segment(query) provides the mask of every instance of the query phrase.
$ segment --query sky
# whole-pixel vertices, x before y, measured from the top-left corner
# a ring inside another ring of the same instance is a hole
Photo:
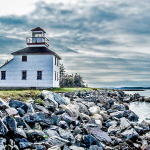
[[[112,87],[141,86],[150,87],[150,6],[148,0],[71,0],[13,0],[14,1],[6,0],[1,0],[0,3],[0,66],[6,61],[12,58],[11,53],[12,52],[26,47],[26,37],[31,37],[31,29],[39,26],[47,32],[46,36],[50,41],[50,49],[60,55],[62,59],[61,63],[63,63],[68,73],[78,73],[82,75],[86,83],[90,87]]]

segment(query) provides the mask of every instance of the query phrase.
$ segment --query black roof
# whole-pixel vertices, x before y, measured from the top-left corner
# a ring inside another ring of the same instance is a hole
[[[41,27],[37,27],[31,30],[32,31],[44,31],[42,32],[46,33]]]
[[[61,59],[61,57],[59,56],[54,52],[46,47],[26,47],[26,48],[16,51],[10,54],[15,55],[22,55],[37,54],[47,54],[56,55],[54,56],[58,57],[58,59]]]

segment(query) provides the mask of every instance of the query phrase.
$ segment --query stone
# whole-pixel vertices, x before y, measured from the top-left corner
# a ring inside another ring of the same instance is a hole
[[[82,120],[86,122],[89,122],[91,119],[89,116],[83,113],[80,113],[79,115]]]
[[[97,145],[91,145],[89,148],[89,150],[103,150],[103,147],[102,146],[98,147]]]
[[[45,131],[44,129],[44,133],[50,137],[56,136],[60,137],[57,131],[55,130],[50,129],[46,129]]]
[[[93,106],[89,108],[89,112],[91,116],[95,114],[100,114],[100,108],[97,106]]]
[[[9,102],[9,106],[12,107],[17,108],[15,109],[20,108],[22,108],[26,113],[28,109],[28,108],[27,104],[23,102],[16,100],[10,100]]]
[[[95,114],[92,116],[89,117],[92,118],[96,120],[101,120],[99,121],[103,122],[103,117],[99,114]]]
[[[21,108],[17,108],[17,110],[20,116],[23,117],[25,115],[25,111]]]
[[[120,125],[121,129],[123,129],[127,128],[131,125],[129,121],[130,120],[128,120],[124,117],[120,119]]]
[[[89,115],[89,112],[86,106],[83,104],[79,102],[79,103],[76,104],[79,106],[79,112],[81,113],[85,113],[83,114]]]
[[[110,115],[111,117],[122,118],[124,113],[124,111],[116,111],[118,112],[110,113]]]
[[[72,134],[69,130],[65,130],[60,128],[58,130],[60,137],[64,138],[64,139],[68,140],[73,144],[75,142],[74,138]]]
[[[5,116],[5,119],[4,117],[3,121],[7,127],[8,129],[9,130],[15,133],[16,135],[17,129],[17,124],[14,118],[13,118],[9,116]]]
[[[6,111],[8,115],[13,116],[18,114],[18,111],[14,108],[8,108],[4,110]]]
[[[18,138],[18,136],[25,138],[27,138],[26,134],[22,128],[17,128],[16,134]]]
[[[79,106],[76,104],[69,104],[67,105],[68,109],[72,111],[74,117],[78,117],[79,115]]]
[[[83,138],[84,144],[87,145],[85,146],[89,148],[92,144],[93,145],[101,146],[101,145],[96,139],[96,138],[89,134],[90,135],[84,135]]]
[[[80,147],[73,145],[68,148],[71,150],[84,150],[84,148],[82,147]]]
[[[49,112],[44,106],[36,105],[35,104],[35,109],[39,110],[40,111],[48,114]]]
[[[27,113],[35,113],[34,109],[31,103],[26,102],[27,108],[28,106]]]
[[[63,113],[65,114],[62,114],[62,117],[65,122],[70,126],[71,124],[75,124],[76,122],[75,118],[74,117],[70,117],[67,113]]]
[[[67,105],[67,103],[65,99],[61,96],[60,95],[49,91],[43,90],[41,94],[44,98],[45,99],[49,100],[49,101],[54,103],[55,106],[58,106],[58,104],[61,105],[59,104],[66,105]]]
[[[0,98],[0,107],[1,109],[5,109],[9,107],[7,103]]]
[[[52,114],[51,117],[51,124],[53,125],[57,125],[58,127],[59,121],[60,121],[58,116],[54,114]]]
[[[139,117],[133,112],[132,111],[128,114],[128,118],[127,116],[128,120],[133,121],[133,122],[138,121]]]
[[[27,139],[31,142],[36,142],[37,140],[37,142],[41,141],[45,139],[45,135],[43,131],[37,130],[29,130],[25,131],[25,132],[27,136]]]
[[[105,132],[100,129],[100,127],[95,127],[97,128],[91,128],[90,130],[92,135],[98,140],[102,142],[110,143],[112,141],[110,137],[109,138],[108,133]]]
[[[120,134],[124,136],[129,140],[136,140],[139,136],[139,135],[132,127],[131,129],[125,130],[125,131]]]
[[[7,127],[6,126],[0,118],[0,136],[5,136],[8,131]]]
[[[60,121],[59,123],[59,127],[63,128],[61,129],[65,129],[69,128],[68,124],[64,121]]]

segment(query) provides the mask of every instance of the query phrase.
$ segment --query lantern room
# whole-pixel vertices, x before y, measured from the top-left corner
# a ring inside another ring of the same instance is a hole
[[[49,47],[49,40],[45,37],[45,33],[46,33],[42,28],[38,27],[35,28],[31,30],[32,34],[32,36],[31,37],[27,37],[26,40],[27,45],[30,47],[41,47],[42,46]]]

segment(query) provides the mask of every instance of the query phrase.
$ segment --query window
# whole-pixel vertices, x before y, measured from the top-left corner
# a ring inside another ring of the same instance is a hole
[[[56,64],[57,58],[55,56],[55,66]]]
[[[27,56],[22,56],[22,61],[25,62],[27,61]]]
[[[58,75],[58,71],[57,74],[57,82],[59,80]]]
[[[55,72],[55,82],[56,80],[56,70]]]
[[[57,67],[59,65],[59,61],[57,57]]]
[[[5,80],[6,78],[6,71],[1,71],[1,80]]]
[[[37,71],[37,80],[42,80],[42,71]]]
[[[22,80],[26,80],[27,78],[27,71],[22,71]]]

